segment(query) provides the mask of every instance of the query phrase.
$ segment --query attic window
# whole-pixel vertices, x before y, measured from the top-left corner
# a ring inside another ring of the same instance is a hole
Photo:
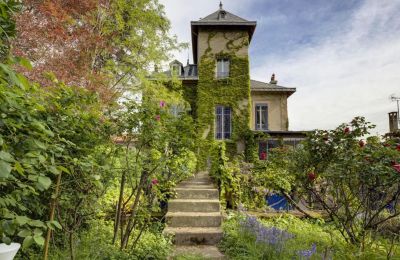
[[[178,64],[173,64],[171,67],[172,75],[176,76],[180,76],[181,74],[181,68],[179,67],[182,67]]]
[[[226,15],[226,12],[224,11],[220,11],[219,14],[219,19],[225,19]]]

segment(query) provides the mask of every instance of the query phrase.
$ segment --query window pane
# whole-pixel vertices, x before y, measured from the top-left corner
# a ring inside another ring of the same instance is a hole
[[[216,134],[216,139],[222,139],[222,108],[220,107],[216,107],[216,120],[215,124]]]
[[[225,77],[228,77],[229,75],[230,63],[228,59],[225,59],[224,62],[224,73]]]
[[[231,109],[229,107],[225,107],[224,110],[224,137],[225,139],[229,139],[231,135]]]
[[[217,78],[224,78],[229,77],[229,59],[217,59]]]
[[[259,106],[257,105],[255,110],[256,122],[256,126],[255,126],[258,131],[261,127],[260,124],[261,118],[260,120],[260,115]]]

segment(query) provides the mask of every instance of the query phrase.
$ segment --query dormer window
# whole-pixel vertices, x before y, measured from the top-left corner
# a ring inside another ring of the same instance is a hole
[[[180,76],[181,74],[181,66],[178,64],[172,64],[171,69],[172,75],[176,76]]]
[[[229,76],[230,63],[229,59],[225,58],[219,58],[221,59],[217,59],[217,71],[216,75],[217,79],[221,79],[228,78]]]
[[[225,19],[226,15],[226,11],[222,10],[219,12],[218,19]]]

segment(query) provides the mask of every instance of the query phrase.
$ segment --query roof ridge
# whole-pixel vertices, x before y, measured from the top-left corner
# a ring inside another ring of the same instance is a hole
[[[244,22],[250,22],[250,21],[232,13],[223,9],[220,9],[210,14],[203,18],[198,20],[197,22],[214,21],[227,21]],[[225,12],[226,17],[229,19],[224,19],[220,20],[218,19],[220,11],[221,12]],[[231,19],[228,18],[229,16]]]

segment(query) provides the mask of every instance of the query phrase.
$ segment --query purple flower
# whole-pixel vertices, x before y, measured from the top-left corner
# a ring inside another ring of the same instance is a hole
[[[159,105],[160,105],[161,108],[165,107],[165,103],[166,105],[165,101],[160,101]]]
[[[261,223],[254,217],[250,216],[246,216],[246,219],[239,222],[242,230],[246,232],[254,235],[257,243],[261,243],[274,246],[275,250],[282,251],[285,241],[294,237],[294,235],[284,230],[274,227],[266,227]]]
[[[311,249],[302,250],[298,251],[298,255],[300,256],[307,257],[305,258],[310,259],[313,254],[317,252],[316,251],[317,247],[315,243],[313,243]]]

